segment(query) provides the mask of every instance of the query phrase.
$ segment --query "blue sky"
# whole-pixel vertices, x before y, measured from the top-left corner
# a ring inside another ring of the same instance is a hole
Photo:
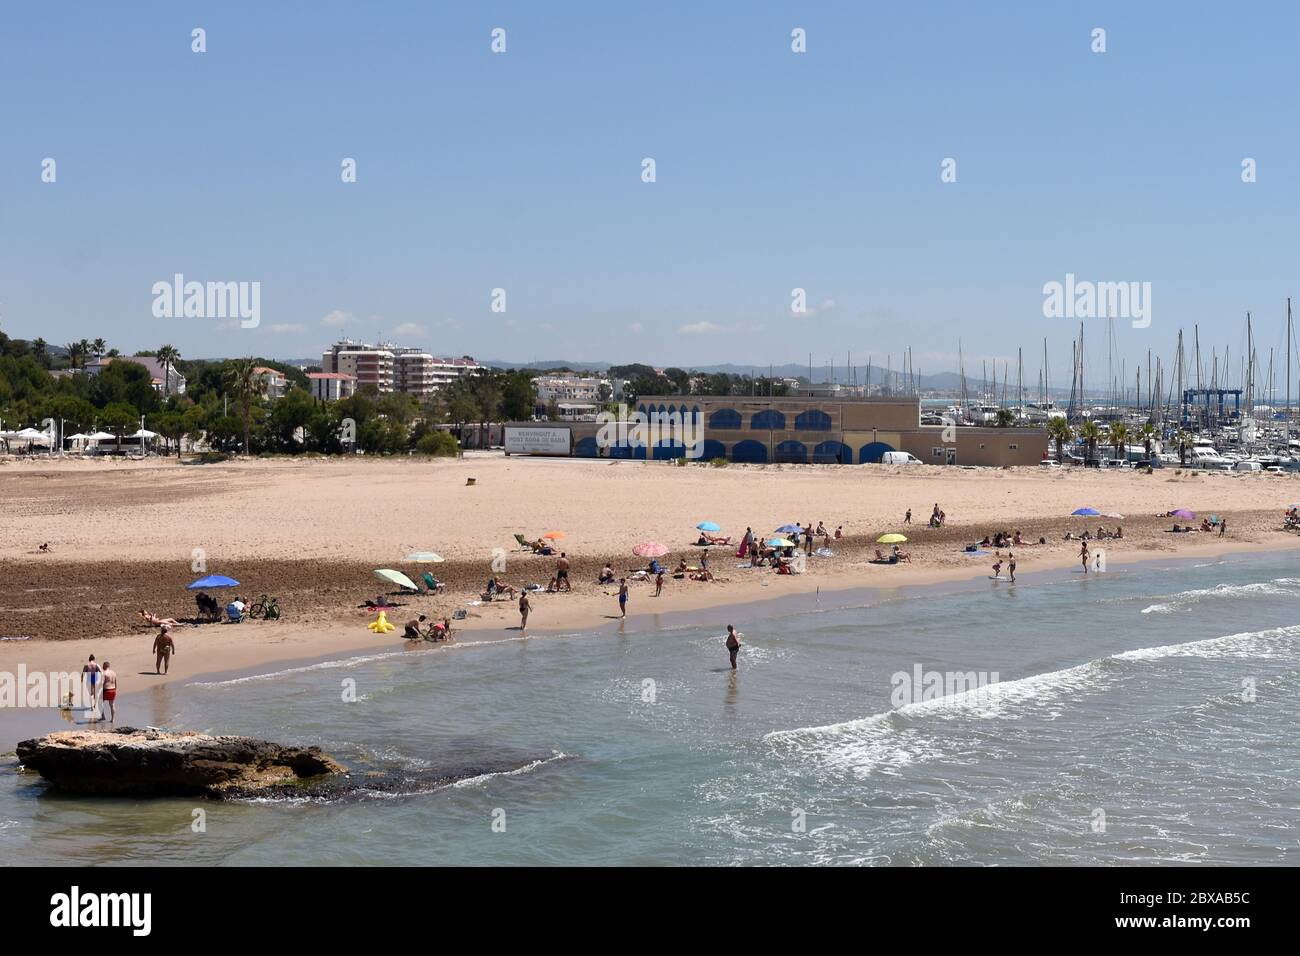
[[[1172,354],[1178,329],[1200,324],[1203,348],[1244,347],[1244,313],[1254,312],[1260,350],[1282,344],[1285,297],[1296,289],[1300,94],[1292,50],[1300,16],[1289,4],[842,3],[55,3],[6,7],[0,27],[0,328],[57,342],[100,335],[126,351],[172,343],[186,355],[314,356],[338,334],[396,338],[440,352],[523,361],[558,357],[687,365],[775,362],[897,356],[910,345],[920,372],[953,369],[959,338],[975,375],[981,357],[1013,358],[1021,345],[1032,380],[1047,336],[1055,383],[1066,384],[1075,321],[1043,318],[1043,284],[1071,273],[1091,280],[1152,282],[1152,325],[1142,330],[1117,321],[1117,348],[1130,358]],[[150,287],[178,272],[197,281],[261,281],[262,325],[242,330],[212,319],[155,319]],[[1105,366],[1105,320],[1088,327],[1090,366]],[[790,314],[792,288],[807,289],[809,315]],[[342,158],[357,159],[358,183],[341,183]],[[808,53],[790,52],[792,28],[806,29]],[[492,28],[506,29],[507,53],[489,51]],[[207,30],[207,53],[190,52],[193,27]],[[1241,182],[1242,158],[1257,160],[1258,182]],[[43,158],[57,160],[57,183],[40,182]],[[507,312],[490,311],[491,289],[506,289]],[[957,182],[940,182],[940,162],[956,159]],[[1106,53],[1091,52],[1092,28],[1106,29]],[[642,158],[655,158],[657,182],[641,182]]]

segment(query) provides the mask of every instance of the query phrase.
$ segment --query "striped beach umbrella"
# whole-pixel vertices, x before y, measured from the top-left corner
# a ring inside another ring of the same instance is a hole
[[[658,542],[650,541],[646,541],[637,545],[632,549],[632,553],[636,556],[654,558],[664,556],[670,551],[666,546]]]

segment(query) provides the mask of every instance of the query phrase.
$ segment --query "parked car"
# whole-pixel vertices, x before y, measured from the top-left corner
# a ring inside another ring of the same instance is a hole
[[[921,460],[907,452],[895,451],[883,452],[881,463],[888,465],[899,465],[924,464]]]
[[[1051,469],[1060,469],[1062,466],[1060,462],[1052,459],[1045,459],[1040,462],[1040,467],[1043,467]]]

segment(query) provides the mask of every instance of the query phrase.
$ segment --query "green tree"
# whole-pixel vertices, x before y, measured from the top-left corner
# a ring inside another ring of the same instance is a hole
[[[1014,414],[1011,410],[1004,408],[998,408],[995,418],[995,423],[996,427],[1004,428],[1012,426],[1015,420]]]
[[[1074,437],[1073,431],[1067,420],[1062,416],[1057,416],[1049,419],[1047,426],[1048,436],[1056,443],[1057,451],[1057,462],[1063,461],[1064,446],[1073,441]]]
[[[424,455],[439,457],[454,457],[460,454],[460,446],[453,436],[446,432],[438,430],[433,430],[424,434],[416,443],[416,451]]]
[[[1103,432],[1101,426],[1095,421],[1090,419],[1081,425],[1078,431],[1079,437],[1085,441],[1087,450],[1087,461],[1095,460],[1097,444],[1103,439]]]
[[[139,427],[140,417],[135,407],[122,402],[118,402],[107,405],[98,413],[98,427],[117,436],[117,452],[121,453],[121,440],[124,434],[136,431]]]
[[[173,365],[182,356],[179,350],[168,344],[161,347],[156,353],[156,357],[164,372],[164,395],[171,395],[170,381]]]
[[[252,358],[233,360],[228,364],[224,374],[225,385],[234,395],[240,408],[244,438],[244,455],[250,454],[252,409],[254,402],[261,398],[265,390],[265,380],[255,371],[258,362]]]
[[[1125,422],[1116,422],[1111,424],[1108,430],[1108,437],[1115,453],[1115,459],[1127,459],[1127,444],[1129,437],[1129,429]]]

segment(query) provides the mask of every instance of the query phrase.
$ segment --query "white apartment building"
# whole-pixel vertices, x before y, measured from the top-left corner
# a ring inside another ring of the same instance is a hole
[[[318,401],[336,401],[348,398],[355,394],[356,382],[355,378],[349,374],[330,372],[307,373],[311,393]]]
[[[453,359],[436,357],[419,348],[405,347],[383,342],[375,345],[344,339],[333,344],[322,356],[322,372],[345,374],[354,377],[357,387],[372,385],[381,393],[398,391],[425,398],[448,382],[482,367],[469,356]]]

